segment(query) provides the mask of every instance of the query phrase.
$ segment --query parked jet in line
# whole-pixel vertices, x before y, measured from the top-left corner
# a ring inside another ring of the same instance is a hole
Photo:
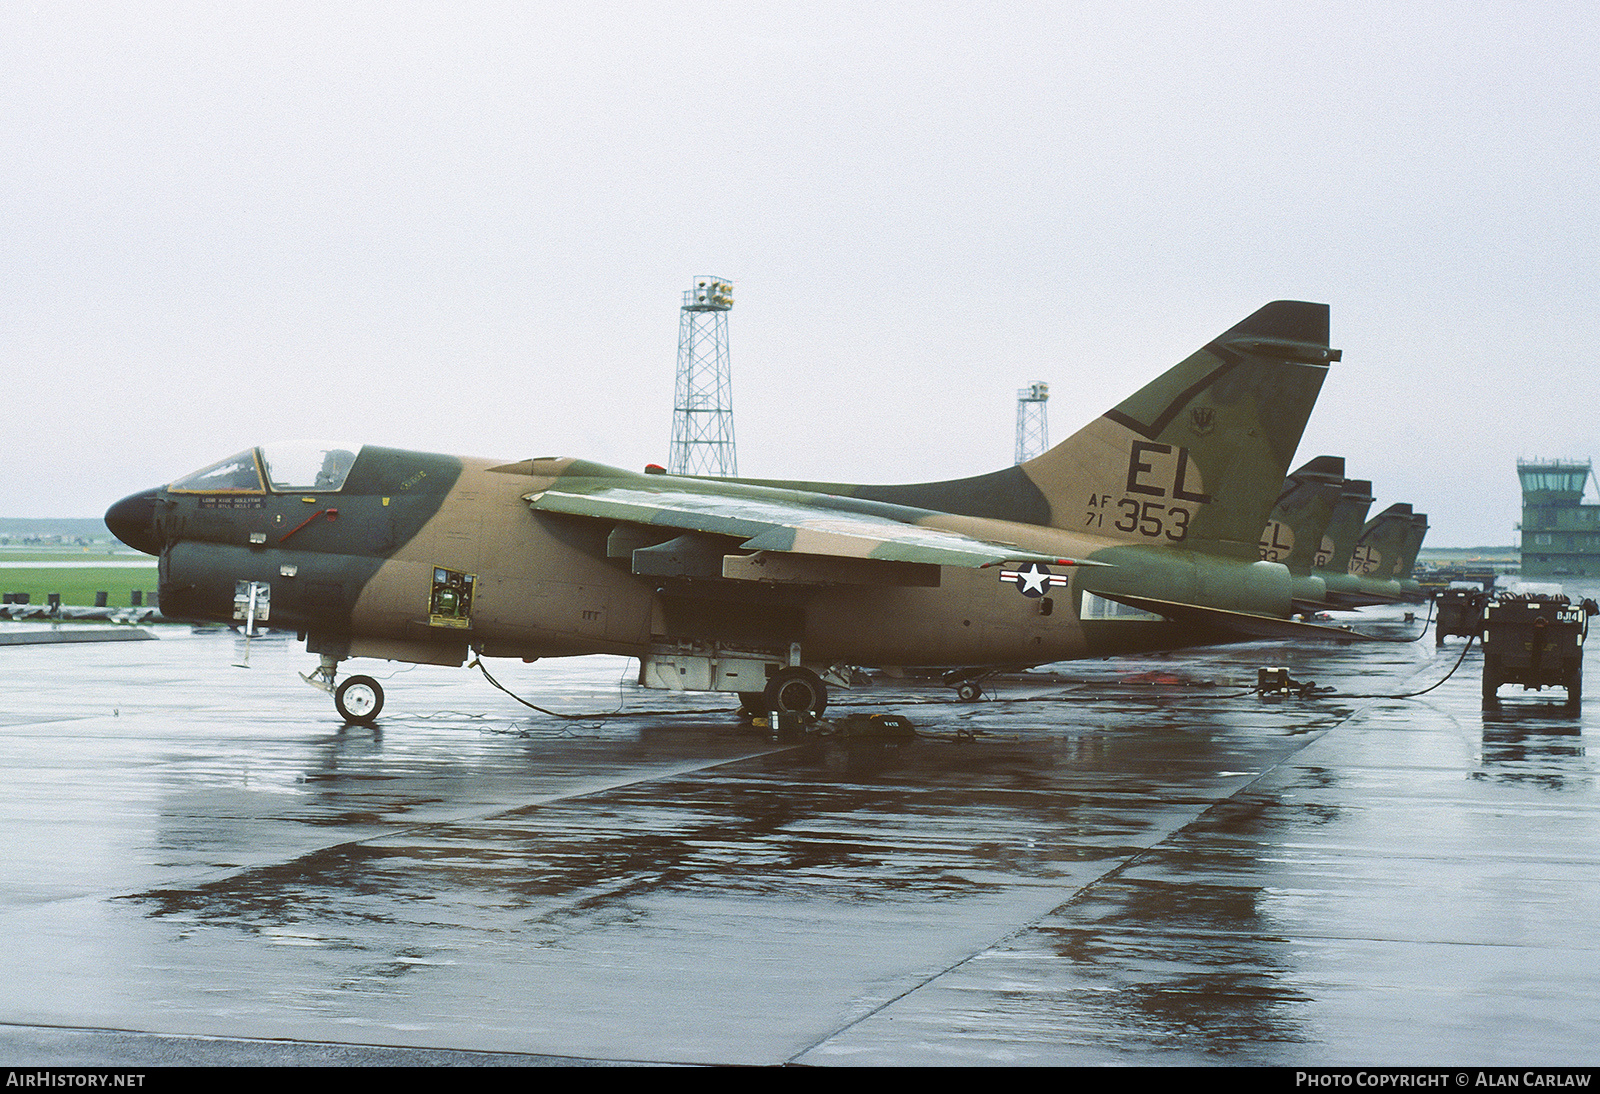
[[[1261,559],[1284,564],[1292,575],[1294,611],[1304,614],[1327,609],[1325,580],[1312,574],[1327,526],[1345,485],[1343,457],[1319,456],[1294,471],[1286,478],[1268,523],[1262,533],[1259,545]]]
[[[1260,542],[1260,555],[1265,560],[1285,563],[1294,579],[1296,611],[1306,614],[1427,598],[1411,573],[1429,525],[1426,515],[1413,513],[1410,504],[1394,504],[1363,526],[1360,522],[1372,500],[1369,482],[1343,479],[1344,459],[1322,455],[1295,470],[1287,479]]]
[[[344,718],[370,722],[384,702],[381,687],[366,675],[335,682],[339,662],[352,656],[460,666],[469,654],[526,658],[601,653],[638,657],[643,686],[739,693],[747,708],[820,714],[847,666],[1011,666],[1291,634],[1329,634],[1329,629],[1290,621],[1294,587],[1284,565],[1259,559],[1259,541],[1330,363],[1327,305],[1280,300],[1259,310],[1037,459],[971,479],[893,486],[696,478],[635,473],[566,457],[505,462],[349,444],[264,445],[115,504],[105,522],[123,542],[160,557],[160,603],[168,618],[258,622],[301,632]],[[1140,342],[1136,335],[1106,355],[1120,367]]]
[[[1364,606],[1395,603],[1403,599],[1426,599],[1410,575],[1428,527],[1426,514],[1413,514],[1410,503],[1397,503],[1366,522],[1352,548],[1345,573],[1325,575],[1325,581],[1329,602],[1340,608],[1356,608]]]

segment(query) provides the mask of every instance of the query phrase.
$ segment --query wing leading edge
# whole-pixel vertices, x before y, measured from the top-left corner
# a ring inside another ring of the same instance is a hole
[[[922,525],[882,513],[853,511],[829,505],[827,496],[747,486],[701,490],[673,487],[647,488],[598,482],[573,489],[567,484],[524,496],[534,511],[564,514],[737,540],[737,550],[835,560],[908,564],[913,566],[979,568],[1010,562],[1033,562],[1067,566],[1104,564],[1070,559]],[[775,568],[758,573],[761,580],[807,581],[805,577],[778,577],[778,573],[864,573],[825,565]],[[736,562],[727,577],[755,577]],[[922,511],[894,507],[919,516]],[[857,501],[852,508],[868,508]]]

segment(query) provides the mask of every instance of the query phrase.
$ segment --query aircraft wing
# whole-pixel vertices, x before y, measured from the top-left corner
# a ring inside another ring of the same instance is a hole
[[[984,540],[950,531],[927,527],[877,513],[852,511],[805,500],[796,492],[744,487],[737,492],[703,491],[667,486],[659,489],[609,484],[577,490],[554,488],[524,496],[532,509],[737,539],[741,550],[897,563],[978,568],[1009,562],[1037,562],[1052,565],[1102,565],[1023,549],[1015,544]]]

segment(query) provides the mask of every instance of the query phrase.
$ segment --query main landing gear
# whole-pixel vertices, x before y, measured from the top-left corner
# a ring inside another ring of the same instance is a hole
[[[769,679],[766,688],[759,692],[739,692],[742,713],[750,717],[765,716],[773,713],[797,716],[809,723],[819,719],[826,708],[828,700],[827,686],[816,673],[803,667],[793,666],[778,671]]]
[[[384,700],[383,688],[375,679],[364,675],[350,676],[336,686],[334,684],[339,658],[323,654],[319,668],[310,674],[302,674],[302,678],[309,684],[332,694],[336,709],[347,724],[371,725],[382,710]]]
[[[952,670],[943,675],[943,682],[954,688],[959,699],[964,702],[975,702],[984,695],[983,685],[994,674],[994,670],[982,670],[968,668]]]
[[[828,698],[826,685],[817,674],[806,668],[797,666],[782,669],[771,677],[763,693],[763,697],[767,711],[799,714],[814,719],[820,718],[827,705]]]

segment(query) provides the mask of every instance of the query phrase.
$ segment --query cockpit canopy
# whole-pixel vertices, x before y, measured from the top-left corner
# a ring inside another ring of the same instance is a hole
[[[262,494],[267,492],[298,493],[336,492],[342,488],[360,450],[360,445],[313,441],[288,441],[263,446],[243,452],[177,480],[167,488],[173,492],[215,494]]]

